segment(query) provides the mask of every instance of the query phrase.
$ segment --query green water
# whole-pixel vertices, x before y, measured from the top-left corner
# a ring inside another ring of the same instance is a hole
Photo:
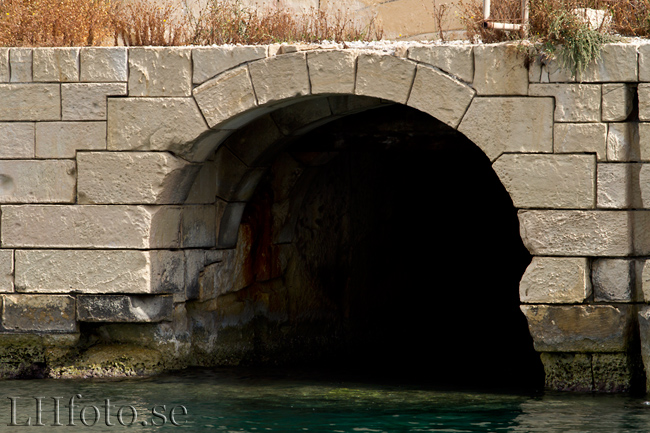
[[[596,395],[553,393],[516,393],[439,389],[413,384],[378,384],[309,375],[231,370],[193,370],[147,379],[108,381],[64,381],[42,380],[0,382],[5,401],[0,403],[0,432],[47,431],[125,431],[154,432],[158,431],[291,432],[546,432],[552,431],[581,432],[633,432],[650,431],[650,405],[644,399],[623,395]],[[40,414],[42,426],[38,426],[37,401],[34,397],[42,397]],[[74,395],[73,417],[71,426],[69,403]],[[114,425],[106,425],[106,399],[109,403],[108,423]],[[12,399],[14,403],[14,426],[8,426],[12,421]],[[58,422],[56,418],[55,401],[59,401]],[[133,420],[133,409],[137,411],[137,419]],[[28,417],[31,427],[25,427]],[[81,414],[88,425],[84,426]]]

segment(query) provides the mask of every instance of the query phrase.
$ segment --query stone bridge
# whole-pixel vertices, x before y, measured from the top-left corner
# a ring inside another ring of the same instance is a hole
[[[518,45],[407,45],[355,48],[336,45],[149,48],[0,48],[0,259],[2,310],[0,341],[3,377],[65,377],[145,374],[192,365],[261,364],[312,358],[366,341],[380,346],[386,341],[369,331],[387,332],[396,351],[410,350],[399,336],[430,332],[408,328],[391,335],[385,321],[404,321],[397,307],[425,317],[417,326],[444,316],[449,339],[417,343],[469,358],[498,359],[492,367],[509,364],[499,353],[527,343],[541,354],[547,386],[555,389],[617,391],[645,385],[643,362],[650,363],[650,219],[650,45],[614,44],[605,47],[601,60],[575,79],[555,61],[529,60]],[[497,345],[464,352],[457,342],[466,339],[462,323],[468,304],[485,313],[477,328],[498,320],[502,293],[514,296],[515,318],[485,337]],[[490,221],[492,238],[449,243],[454,250],[432,252],[447,230],[468,231],[501,205],[504,213]],[[489,264],[472,283],[464,281],[500,248],[502,233],[513,228],[519,255]],[[392,264],[417,267],[424,276],[404,289],[399,276],[366,278],[370,273],[383,275]],[[435,263],[453,256],[459,273],[442,279],[445,289],[431,283],[445,271]],[[468,181],[468,192],[439,195],[487,167],[485,178]],[[509,284],[489,282],[490,273],[515,272]],[[500,329],[522,328],[527,339],[512,341]],[[444,171],[446,178],[436,180],[435,195],[424,183]],[[454,220],[467,213],[466,226],[451,228]],[[480,188],[498,175],[493,192]],[[439,231],[425,238],[420,229],[431,226]],[[412,293],[407,302],[395,294],[402,289]],[[455,374],[462,375],[476,368],[474,361]],[[443,211],[454,217],[436,220]],[[387,220],[399,222],[382,230]]]

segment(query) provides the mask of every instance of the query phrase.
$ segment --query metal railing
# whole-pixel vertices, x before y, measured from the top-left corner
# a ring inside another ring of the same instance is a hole
[[[483,0],[483,17],[484,19],[483,24],[485,28],[508,31],[523,31],[524,35],[527,34],[528,21],[529,17],[529,13],[528,0],[521,0],[521,18],[513,21],[521,21],[518,23],[497,22],[490,19],[491,0]]]

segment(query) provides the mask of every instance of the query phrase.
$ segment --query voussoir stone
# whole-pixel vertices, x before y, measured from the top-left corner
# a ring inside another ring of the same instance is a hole
[[[249,64],[250,75],[257,100],[260,105],[306,95],[310,94],[310,86],[307,66],[306,53],[302,52],[295,53],[271,57],[263,60],[255,61]]]
[[[38,121],[59,120],[61,116],[60,85],[56,84],[32,83],[26,83],[22,84],[0,84],[0,91],[0,121]]]
[[[337,50],[331,50],[327,51],[317,51],[307,53],[307,58],[312,94],[318,94],[327,93],[336,94],[340,93],[347,94],[353,94],[355,85],[355,74],[357,54],[351,51]]]
[[[408,58],[415,61],[428,64],[454,76],[463,81],[468,83],[472,83],[474,76],[474,56],[473,52],[474,46],[470,45],[427,45],[423,46],[415,46],[408,49]]]
[[[184,277],[184,255],[182,251],[167,251],[163,250],[149,251],[125,250],[17,250],[15,256],[16,263],[15,282],[17,292],[32,293],[95,293],[99,294],[116,293],[150,294],[155,293],[171,293],[183,289]]]
[[[599,122],[601,119],[601,86],[597,84],[531,84],[529,87],[529,96],[551,96],[555,98],[555,113],[554,117],[556,122]]]
[[[595,204],[595,193],[596,159],[594,155],[569,155],[511,154],[503,154],[493,163],[493,167],[517,208],[531,208],[584,209],[593,208]]]
[[[477,45],[474,49],[474,74],[473,85],[479,95],[528,95],[528,70],[526,66],[526,56],[520,52],[516,44],[507,43],[505,44],[493,44]]]
[[[170,151],[183,157],[193,150],[193,143],[199,140],[209,129],[193,98],[108,98],[108,117],[107,150],[145,150]]]
[[[85,82],[126,82],[128,78],[128,71],[127,62],[128,52],[126,47],[83,47],[80,52],[80,81]]]
[[[235,67],[244,63],[264,58],[266,57],[267,47],[263,46],[221,46],[217,47],[198,47],[192,49],[193,73],[193,84],[200,84],[213,77],[227,70]]]
[[[533,257],[532,262],[527,268],[519,284],[520,301],[524,303],[581,303],[591,295],[592,289],[590,277],[590,269],[588,259],[584,258],[548,257]]]
[[[5,123],[0,123],[0,159],[26,159],[34,157],[35,143],[35,123],[29,122],[9,122]]]
[[[74,194],[76,179],[76,173],[74,161],[68,160],[0,160],[0,203],[74,203]]]
[[[38,295],[16,294],[1,295],[3,299],[2,320],[2,326],[5,330],[14,331],[53,332],[76,332],[78,328],[75,315],[75,298],[65,295]]]
[[[58,48],[36,48],[33,52],[33,80],[36,82],[75,82],[79,81],[79,72],[80,70],[79,57],[80,48],[70,47]]]
[[[553,98],[547,98],[503,97],[504,98],[475,97],[472,101],[458,128],[460,132],[481,148],[491,161],[496,160],[503,152],[526,152],[549,153],[553,152]]]
[[[82,204],[166,204],[183,203],[199,169],[198,165],[191,164],[166,152],[82,152],[77,154],[78,180],[78,202]]]
[[[220,123],[251,109],[257,106],[257,101],[247,66],[242,66],[237,68],[223,73],[211,80],[204,83],[193,91],[194,97],[209,126],[214,127]]]
[[[530,332],[533,338],[535,350],[543,352],[621,352],[627,349],[634,322],[636,311],[635,307],[628,305],[584,305],[562,306],[540,305],[522,305],[521,309],[527,318]]]
[[[158,322],[171,319],[173,311],[173,297],[169,295],[148,296],[144,295],[78,295],[77,300],[77,317],[79,321],[86,322]]]
[[[7,205],[2,207],[2,243],[3,247],[52,248],[141,249],[152,248],[178,248],[180,241],[181,208],[164,206],[89,205]]]
[[[556,123],[554,127],[553,144],[555,153],[596,153],[598,161],[605,161],[607,157],[607,138],[608,128],[606,123]]]
[[[101,122],[91,121],[89,122],[40,122],[36,123],[35,137],[36,137],[35,152],[36,158],[74,158],[77,150],[106,150],[106,122]]]
[[[404,104],[407,102],[411,89],[416,69],[416,63],[411,61],[398,58],[394,56],[371,53],[363,53],[358,56],[355,94],[365,96],[380,98]]]
[[[192,75],[191,48],[171,47],[137,47],[129,49],[129,73],[128,80],[129,96],[146,96],[150,97],[175,96],[191,96],[192,86]]]
[[[439,120],[456,129],[475,95],[475,91],[470,87],[431,67],[423,65],[418,65],[416,74],[407,105],[429,114]]]

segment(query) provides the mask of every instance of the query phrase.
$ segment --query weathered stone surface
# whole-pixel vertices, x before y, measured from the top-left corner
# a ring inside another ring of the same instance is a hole
[[[637,47],[638,53],[638,67],[639,81],[644,82],[650,82],[650,44],[646,43],[642,43]]]
[[[10,81],[9,55],[9,48],[4,48],[0,48],[0,83],[5,83]]]
[[[74,158],[77,150],[106,150],[106,122],[92,122],[40,122],[36,123],[35,137],[36,137],[35,152],[36,158]]]
[[[612,123],[608,125],[607,146],[607,157],[608,161],[638,161],[640,158],[640,151],[639,130],[638,123],[633,122],[627,123]]]
[[[241,220],[246,203],[225,203],[223,201],[219,203],[218,208],[222,216],[217,219],[217,248],[233,248],[237,245],[238,231],[240,226]]]
[[[233,133],[225,142],[225,146],[245,164],[251,167],[260,166],[265,166],[269,164],[269,160],[275,156],[273,151],[275,147],[274,144],[280,142],[284,137],[271,115],[265,115],[255,120],[243,128]],[[219,149],[216,154],[217,155],[223,150]]]
[[[354,92],[356,73],[356,65],[357,53],[349,51],[331,50],[333,51],[320,51],[307,53],[307,59],[312,94],[331,93],[353,94]]]
[[[457,129],[482,149],[491,161],[496,160],[503,152],[525,152],[550,153],[553,149],[553,100],[549,98],[525,98],[521,97],[503,98],[481,98],[475,97]]]
[[[640,307],[638,314],[639,332],[641,344],[641,353],[643,361],[646,370],[647,372],[650,365],[650,306]],[[650,380],[646,376],[647,383],[650,384]],[[646,296],[646,303],[648,299]]]
[[[34,158],[35,136],[35,123],[30,123],[12,122],[10,123],[0,123],[0,159],[29,158]]]
[[[61,115],[60,90],[60,85],[54,84],[26,83],[28,84],[6,84],[0,85],[0,101],[4,101],[0,106],[0,121],[37,121],[59,120]]]
[[[424,46],[417,46],[409,48],[408,53],[408,58],[415,61],[425,63],[433,66],[456,77],[461,80],[468,83],[472,83],[474,76],[474,61],[473,46],[469,45],[457,45],[437,46],[428,45]]]
[[[8,205],[2,207],[2,247],[69,248],[125,249],[134,248],[140,249],[153,248],[177,248],[180,243],[180,209],[175,207],[157,206],[82,205],[67,206],[55,205],[26,205],[20,206]]]
[[[235,194],[242,179],[250,169],[226,147],[222,147],[215,153],[216,183],[216,196],[227,201],[231,201]]]
[[[601,86],[594,84],[531,84],[529,87],[529,96],[553,96],[555,99],[555,112],[554,119],[558,122],[599,122],[601,118]]]
[[[630,164],[612,164],[598,163],[597,188],[597,204],[598,208],[618,209],[623,209],[631,207],[632,199],[632,190],[631,185],[632,176]]]
[[[650,123],[641,122],[637,124],[638,128],[639,142],[639,153],[641,161],[650,161]]]
[[[80,66],[79,57],[80,48],[68,47],[64,48],[35,48],[33,52],[33,80],[36,82],[75,82],[79,81]]]
[[[555,153],[596,153],[598,161],[606,161],[607,139],[608,128],[606,123],[558,123],[554,125],[554,135],[553,137]]]
[[[416,63],[398,58],[393,56],[388,56],[371,53],[365,53],[358,56],[355,94],[365,96],[380,98],[404,104],[407,102],[411,89],[416,68]]]
[[[191,164],[166,152],[82,152],[77,154],[78,180],[78,202],[82,204],[170,204],[183,203],[198,171],[200,166]]]
[[[592,367],[594,387],[593,391],[600,392],[616,393],[629,392],[636,384],[635,379],[640,378],[639,372],[634,370],[641,370],[640,362],[636,361],[636,356],[630,355],[626,353],[594,353],[592,356]]]
[[[631,235],[633,223],[630,212],[618,211],[598,211],[524,210],[519,212],[520,231],[523,242],[533,255],[588,256],[625,256],[633,253]]]
[[[507,43],[505,44],[487,44],[474,47],[474,74],[473,85],[479,95],[528,95],[528,70],[525,64],[525,56],[518,49],[516,44]]]
[[[74,203],[75,177],[75,165],[73,161],[65,160],[47,161],[25,160],[0,160],[0,203]]]
[[[183,207],[182,213],[181,244],[181,248],[211,248],[216,246],[216,211],[214,205],[188,205]]]
[[[630,335],[635,321],[636,307],[629,305],[584,305],[562,306],[534,305],[522,305],[521,309],[524,313],[528,321],[529,329],[533,338],[535,349],[544,352],[622,352],[627,349]]]
[[[545,371],[545,386],[550,389],[556,390],[578,392],[592,392],[593,390],[592,355],[579,353],[563,353],[543,352],[540,355]]]
[[[634,291],[634,261],[626,259],[595,259],[592,265],[592,277],[595,302],[630,302],[634,301],[636,297]]]
[[[185,202],[187,204],[205,204],[214,203],[216,195],[216,168],[213,161],[206,161],[201,167],[190,189]]]
[[[79,83],[77,84],[62,84],[61,89],[61,98],[62,120],[106,120],[107,116],[107,96],[123,96],[127,94],[127,83]]]
[[[620,84],[602,84],[602,110],[601,117],[602,121],[618,122],[626,120],[632,111],[633,107],[634,92],[634,88],[631,86]]]
[[[263,46],[221,46],[219,47],[196,47],[192,49],[193,73],[193,84],[200,84],[213,77],[227,70],[235,67],[241,64],[266,57],[267,48]]]
[[[650,83],[639,83],[637,88],[638,100],[639,116],[639,120],[644,121],[650,120]]]
[[[344,114],[350,114],[367,110],[372,108],[376,108],[386,102],[376,98],[352,95],[335,95],[328,98],[333,115]]]
[[[148,296],[144,295],[78,295],[77,300],[77,305],[76,309],[78,320],[84,322],[158,322],[171,319],[173,311],[173,297],[169,295]]]
[[[635,274],[635,290],[637,299],[647,303],[650,302],[650,260],[646,259],[637,259],[634,264]]]
[[[71,333],[77,331],[77,323],[75,319],[75,300],[72,296],[60,295],[39,295],[8,294],[3,295],[2,326],[5,330],[11,331],[54,332],[64,332]]]
[[[33,54],[31,48],[11,48],[9,52],[11,77],[10,76],[10,81],[16,83],[25,83],[32,82],[33,78],[32,67]]]
[[[296,53],[278,56],[256,61],[249,64],[250,75],[257,99],[260,105],[306,95],[310,94],[310,86],[307,66],[306,55],[303,51]]]
[[[287,135],[299,135],[311,130],[315,127],[323,124],[332,115],[329,104],[328,99],[324,97],[323,98],[311,99],[293,104],[279,109],[269,114],[282,134]],[[256,138],[256,140],[267,142],[269,138]]]
[[[15,256],[16,264],[15,283],[17,292],[32,293],[91,293],[95,294],[120,293],[149,294],[154,293],[171,293],[183,289],[184,279],[184,255],[182,251],[95,250],[17,250]]]
[[[556,208],[560,209],[593,208],[595,203],[595,192],[596,160],[594,155],[550,155],[528,154],[506,154],[500,156],[493,164],[493,168],[511,197],[516,208]]]
[[[187,155],[190,160],[193,149],[193,143],[199,140],[202,134],[207,132],[208,128],[193,98],[108,98],[108,117],[107,146],[108,150],[167,150],[183,157]]]
[[[128,52],[125,47],[83,47],[80,52],[80,81],[85,82],[127,82],[128,74],[127,62]]]
[[[9,293],[14,292],[14,250],[1,249],[0,252],[0,293]]]
[[[193,93],[197,103],[210,127],[214,127],[220,123],[257,106],[257,101],[246,65],[224,73],[194,89]]]
[[[632,82],[637,81],[638,73],[637,46],[633,44],[625,43],[611,43],[603,45],[600,55],[600,59],[595,62],[590,63],[585,71],[580,78],[582,82]]]
[[[416,74],[407,105],[429,114],[439,120],[456,129],[474,97],[475,91],[470,87],[428,66],[418,65]]]
[[[592,292],[588,259],[582,258],[534,257],[523,275],[519,285],[520,300],[524,303],[582,303]]]
[[[146,96],[150,97],[169,96],[191,96],[192,86],[192,75],[191,48],[187,47],[137,47],[129,49],[129,74],[128,78],[129,96]]]

